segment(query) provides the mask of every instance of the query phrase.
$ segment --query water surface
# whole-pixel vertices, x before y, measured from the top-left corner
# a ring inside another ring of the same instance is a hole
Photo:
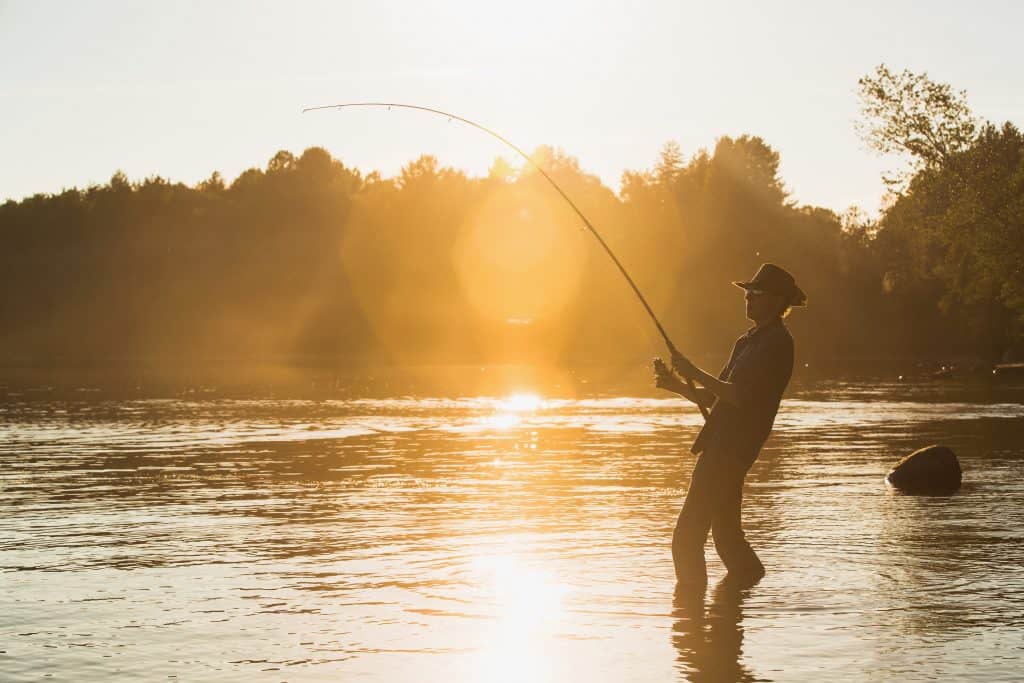
[[[537,396],[352,400],[73,401],[10,397],[0,408],[0,677],[4,680],[338,680],[595,680],[1013,680],[1024,667],[1024,408],[1021,388],[978,381],[922,385],[822,382],[795,388],[782,406],[776,431],[748,477],[744,509],[748,536],[769,569],[756,587],[732,589],[709,543],[708,591],[675,591],[668,541],[694,461],[686,452],[702,418],[673,399],[640,398],[543,399]],[[887,491],[882,478],[896,458],[931,442],[953,446],[965,468],[965,485],[953,496],[917,497]]]

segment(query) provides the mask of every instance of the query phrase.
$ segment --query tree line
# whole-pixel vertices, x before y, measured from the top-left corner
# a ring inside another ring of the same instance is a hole
[[[363,173],[315,146],[298,155],[285,151],[227,183],[217,172],[193,187],[156,177],[134,182],[117,172],[106,184],[34,196],[0,205],[0,255],[5,296],[0,301],[0,364],[50,366],[103,362],[272,361],[343,367],[378,364],[537,363],[561,365],[625,362],[660,350],[657,334],[621,277],[579,220],[538,174],[498,158],[486,177],[471,177],[426,155],[407,164],[395,178]],[[762,262],[777,262],[793,272],[809,297],[809,307],[789,319],[804,362],[838,364],[890,358],[1001,360],[1020,349],[1024,332],[1024,139],[1016,126],[976,122],[963,94],[911,72],[895,73],[882,66],[860,81],[863,137],[875,150],[904,155],[911,163],[890,181],[890,200],[879,218],[794,203],[779,175],[779,155],[764,139],[750,135],[720,138],[713,148],[685,157],[677,143],[668,142],[650,169],[626,172],[617,194],[561,150],[541,146],[533,156],[579,205],[629,270],[679,347],[697,360],[717,361],[745,326],[741,292],[729,283],[750,276]]]

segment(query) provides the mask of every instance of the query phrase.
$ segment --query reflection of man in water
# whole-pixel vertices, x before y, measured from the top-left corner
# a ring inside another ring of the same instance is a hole
[[[712,682],[725,682],[736,683],[759,680],[741,663],[743,638],[742,604],[747,592],[746,587],[727,578],[717,584],[712,592],[706,613],[704,587],[694,590],[687,586],[678,585],[673,598],[673,622],[671,639],[676,650],[679,670],[691,683]]]
[[[764,574],[764,567],[746,540],[741,525],[741,503],[744,478],[769,434],[783,393],[791,377],[794,355],[793,340],[782,321],[792,306],[804,306],[807,298],[788,272],[774,264],[763,264],[751,281],[733,283],[746,290],[746,317],[756,324],[736,341],[729,361],[717,377],[708,374],[677,352],[672,359],[672,372],[659,361],[655,363],[656,385],[679,394],[696,403],[713,406],[710,416],[690,450],[698,456],[687,494],[674,531],[672,549],[677,581],[707,582],[703,548],[710,529],[717,551],[730,575],[758,578]],[[693,392],[679,377],[690,378],[703,387]]]

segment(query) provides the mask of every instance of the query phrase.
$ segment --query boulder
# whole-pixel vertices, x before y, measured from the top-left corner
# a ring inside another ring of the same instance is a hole
[[[949,447],[933,445],[918,450],[900,460],[887,475],[886,481],[896,489],[909,493],[929,493],[938,494],[955,492],[962,484],[962,470],[955,454]]]

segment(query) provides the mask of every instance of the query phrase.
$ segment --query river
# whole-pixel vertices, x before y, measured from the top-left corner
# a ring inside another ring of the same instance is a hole
[[[643,397],[548,398],[538,394],[460,398],[120,400],[10,395],[0,407],[0,668],[1,680],[422,681],[1015,680],[1024,672],[1024,387],[978,377],[944,382],[816,381],[792,386],[781,408],[775,431],[748,477],[743,509],[747,535],[769,570],[760,584],[737,590],[719,581],[725,572],[708,543],[709,587],[675,593],[669,537],[694,463],[687,451],[702,418],[675,399]],[[883,475],[900,456],[934,442],[956,450],[965,472],[962,490],[950,496],[908,496],[887,489]]]

